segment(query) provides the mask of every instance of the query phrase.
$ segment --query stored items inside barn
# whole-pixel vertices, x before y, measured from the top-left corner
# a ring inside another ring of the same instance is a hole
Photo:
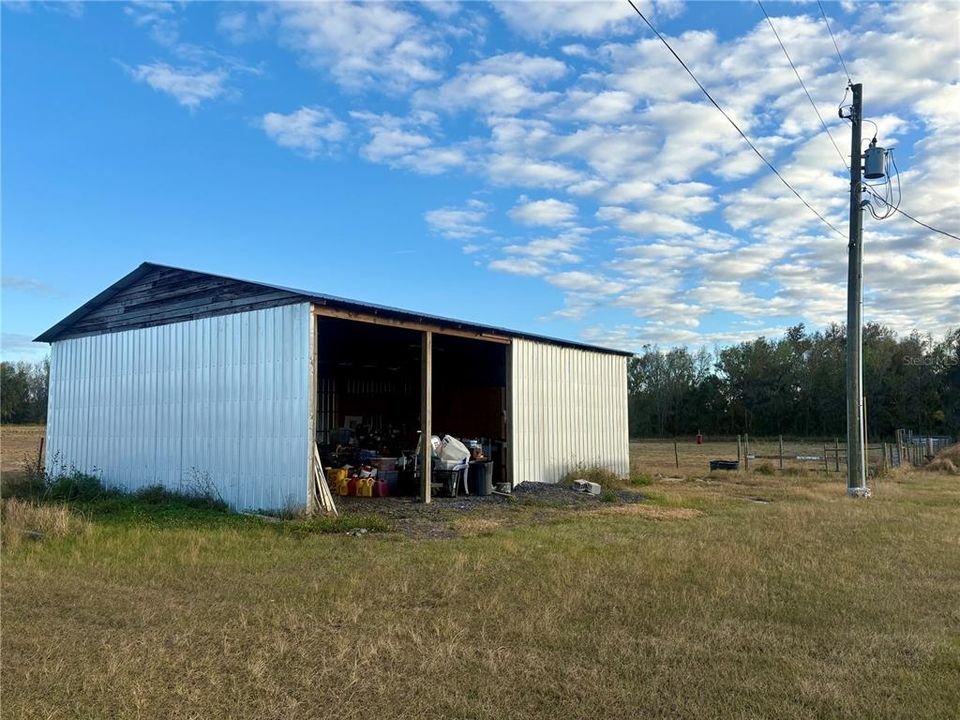
[[[180,490],[212,488],[235,509],[264,509],[323,504],[316,479],[322,476],[325,491],[371,497],[408,493],[428,501],[436,495],[506,491],[522,482],[555,482],[576,466],[601,466],[621,475],[628,473],[626,360],[629,353],[255,282],[145,263],[36,339],[52,343],[47,468],[52,474],[69,467],[99,474],[105,483],[133,491],[154,484]]]

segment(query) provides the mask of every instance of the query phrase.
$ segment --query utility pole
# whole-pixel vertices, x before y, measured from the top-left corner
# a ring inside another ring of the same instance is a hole
[[[847,492],[849,496],[866,497],[870,494],[866,484],[866,468],[864,446],[862,332],[863,323],[862,234],[863,209],[862,202],[862,138],[862,83],[852,85],[853,100],[849,118],[852,126],[851,138],[849,240],[848,255],[847,336],[846,371],[847,428]]]

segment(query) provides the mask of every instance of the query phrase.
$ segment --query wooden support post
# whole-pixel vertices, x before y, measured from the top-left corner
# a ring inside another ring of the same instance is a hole
[[[39,478],[41,477],[41,473],[43,469],[43,457],[45,440],[45,436],[41,436],[39,442],[39,446],[37,460],[36,473],[36,477]]]
[[[744,468],[748,470],[749,468],[749,455],[750,451],[749,444],[749,434],[745,432],[744,437]]]
[[[779,469],[783,470],[784,465],[783,448],[783,440],[782,433],[779,437]]]
[[[888,444],[885,442],[883,442],[882,447],[882,468],[885,472],[888,468]]]
[[[679,469],[680,465],[679,464],[678,445],[676,440],[674,441],[675,459],[675,464],[677,469]]]
[[[742,468],[741,467],[742,461],[742,446],[741,435],[738,434],[737,439],[737,453],[738,469]]]
[[[431,331],[427,330],[422,332],[421,353],[421,424],[422,428],[421,443],[422,455],[420,464],[421,478],[421,500],[425,503],[431,503],[432,461],[432,352],[433,335]]]
[[[828,453],[828,449],[826,443],[824,443],[823,450],[823,457],[825,469],[825,473],[829,474]]]
[[[840,449],[839,442],[838,438],[835,438],[835,468],[836,472],[840,472]],[[848,451],[849,453],[849,446]],[[848,460],[849,463],[849,457]]]

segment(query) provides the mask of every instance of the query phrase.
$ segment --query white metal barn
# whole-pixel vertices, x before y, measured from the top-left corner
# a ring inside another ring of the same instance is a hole
[[[179,490],[198,482],[213,483],[226,501],[237,509],[274,508],[311,504],[314,442],[329,442],[350,421],[362,420],[372,432],[416,439],[418,431],[491,438],[499,449],[497,480],[517,484],[528,481],[555,482],[576,465],[601,465],[621,475],[628,474],[627,353],[259,283],[145,263],[37,338],[52,345],[47,441],[47,470],[70,466],[98,474],[105,483],[132,490],[159,484]]]

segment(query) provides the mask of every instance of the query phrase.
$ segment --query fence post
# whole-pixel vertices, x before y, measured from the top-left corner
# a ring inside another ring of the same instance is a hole
[[[829,474],[828,453],[828,449],[826,443],[824,443],[823,448],[823,458],[825,469],[825,473]]]
[[[39,443],[39,447],[38,451],[36,471],[36,477],[39,479],[42,468],[42,461],[44,449],[45,440],[45,436],[41,436]]]
[[[675,460],[676,467],[678,470],[680,466],[679,464],[678,445],[676,440],[674,440]]]
[[[783,439],[782,434],[779,437],[779,469],[783,470],[784,465],[783,450]]]
[[[749,434],[745,432],[744,437],[744,465],[745,469],[749,470]]]
[[[839,446],[839,442],[838,438],[835,438],[835,471],[839,473],[840,471],[840,457],[839,453],[840,451]],[[849,462],[849,457],[846,461]],[[849,447],[848,450],[849,453]]]
[[[737,452],[738,470],[742,462],[742,448],[741,435],[738,434],[737,439]]]

